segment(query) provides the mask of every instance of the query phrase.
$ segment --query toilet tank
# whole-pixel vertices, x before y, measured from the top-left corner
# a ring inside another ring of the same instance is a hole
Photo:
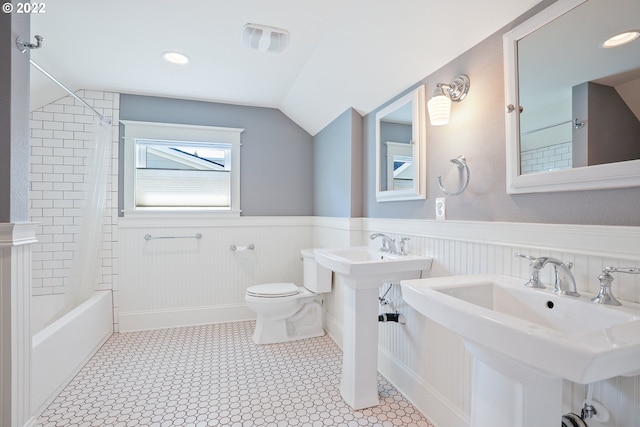
[[[312,292],[317,293],[327,293],[331,292],[332,276],[332,272],[324,267],[316,263],[313,249],[303,249],[301,251],[303,263],[303,286]]]

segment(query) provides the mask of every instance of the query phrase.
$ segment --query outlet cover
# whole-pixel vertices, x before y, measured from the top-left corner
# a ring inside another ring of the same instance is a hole
[[[436,212],[436,220],[445,220],[446,208],[446,200],[443,196],[442,198],[436,198],[435,208]]]

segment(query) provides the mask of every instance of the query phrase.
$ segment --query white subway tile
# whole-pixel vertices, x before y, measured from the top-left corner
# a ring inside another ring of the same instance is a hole
[[[32,173],[41,174],[48,174],[53,173],[53,165],[41,164],[34,164],[32,165],[31,166],[31,171]]]
[[[41,138],[53,138],[54,136],[54,131],[49,129],[32,129],[31,131],[31,135],[32,137]]]
[[[53,200],[32,200],[32,207],[37,209],[52,208],[53,206]]]
[[[56,139],[74,139],[74,133],[76,132],[70,131],[58,130],[54,130],[53,133],[53,138]]]
[[[65,105],[64,107],[64,111],[62,111],[66,114],[81,115],[85,114],[84,113],[84,107],[80,106],[72,105]]]
[[[43,120],[41,121],[48,120],[53,120],[53,113],[49,112],[39,111],[38,110],[31,113],[31,115],[32,119],[37,120]]]
[[[65,122],[63,128],[64,130],[73,131],[84,131],[84,125],[81,123],[69,122]]]
[[[31,155],[34,156],[52,156],[53,154],[53,148],[51,147],[31,147]]]
[[[55,131],[62,130],[63,130],[64,126],[64,122],[47,121],[43,121],[45,122],[42,122],[42,129],[50,129]]]
[[[65,143],[61,140],[57,139],[53,139],[53,135],[50,136],[52,137],[48,137],[43,139],[43,144],[41,144],[45,147],[63,147]]]
[[[64,111],[64,107],[65,106],[54,103],[46,105],[42,108],[43,112],[54,113],[63,113]]]

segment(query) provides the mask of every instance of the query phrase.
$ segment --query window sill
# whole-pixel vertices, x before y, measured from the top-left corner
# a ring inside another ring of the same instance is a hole
[[[229,218],[239,218],[241,213],[239,210],[229,211],[199,209],[155,210],[151,209],[149,210],[139,210],[131,211],[125,210],[118,221],[126,223],[129,219],[133,221],[142,220],[151,220],[156,219],[160,220],[183,219],[206,219]]]

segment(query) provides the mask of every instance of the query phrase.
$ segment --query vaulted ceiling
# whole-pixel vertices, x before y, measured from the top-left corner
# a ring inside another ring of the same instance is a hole
[[[219,0],[120,0],[98,1],[57,0],[46,3],[45,13],[31,15],[32,34],[45,36],[44,47],[31,53],[31,58],[72,90],[90,89],[278,108],[313,136],[349,107],[366,114],[444,65],[537,4],[540,0]],[[265,53],[244,48],[241,43],[241,29],[247,23],[257,23],[286,29],[290,34],[290,43],[282,53]],[[61,90],[32,68],[31,108],[35,109],[65,95]],[[166,63],[161,56],[164,51],[179,51],[191,59],[187,66]]]

